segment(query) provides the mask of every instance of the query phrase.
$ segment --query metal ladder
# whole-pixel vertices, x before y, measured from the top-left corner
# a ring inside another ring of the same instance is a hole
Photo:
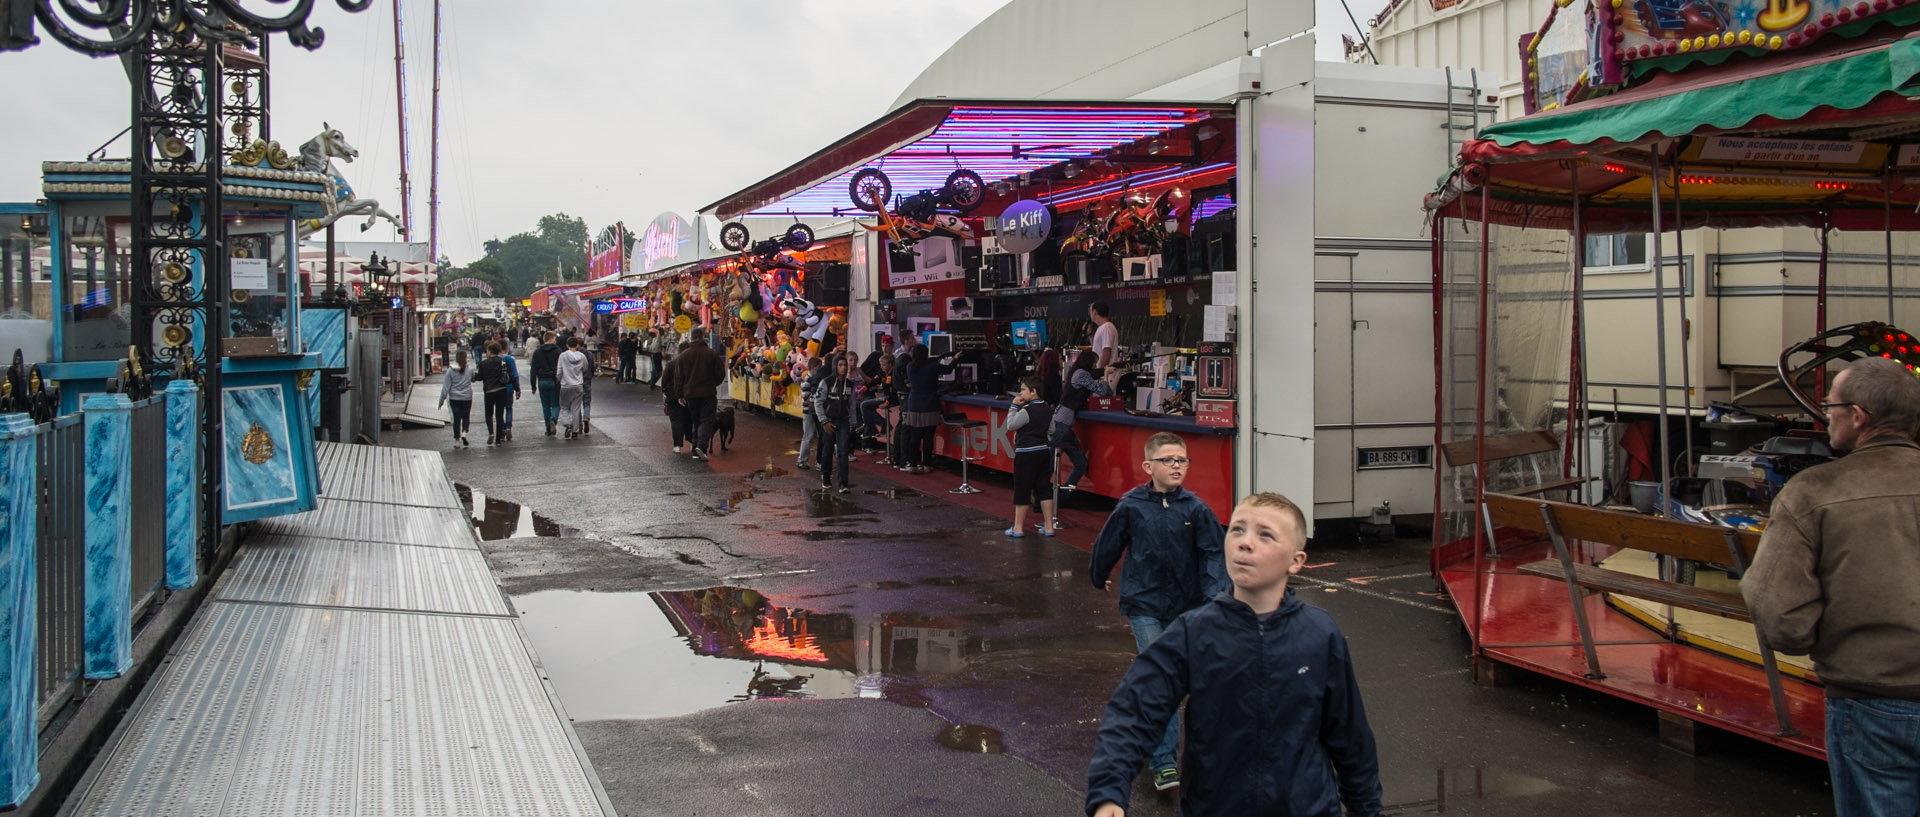
[[[1444,160],[1450,167],[1458,158],[1460,149],[1466,140],[1477,133],[1480,127],[1479,111],[1480,107],[1477,69],[1469,69],[1468,74],[1469,83],[1465,85],[1456,84],[1452,68],[1445,68],[1447,85],[1446,103],[1446,117],[1441,126],[1447,133],[1447,153]],[[1464,107],[1459,103],[1463,92],[1466,98]]]

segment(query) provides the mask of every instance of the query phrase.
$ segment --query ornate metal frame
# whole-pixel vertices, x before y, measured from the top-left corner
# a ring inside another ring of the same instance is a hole
[[[247,10],[246,5],[287,5],[284,0],[131,0],[32,0],[34,17],[56,41],[76,51],[96,55],[131,53],[145,45],[153,34],[190,30],[201,38],[218,42],[240,42],[250,40],[256,33],[284,32],[294,45],[315,50],[324,42],[324,30],[307,26],[315,0],[297,0],[281,14],[257,14]],[[7,42],[0,47],[21,48],[38,43],[29,28],[22,32],[11,32]],[[365,11],[374,0],[335,0],[339,7],[349,12]],[[106,35],[101,38],[89,37],[83,30]],[[24,28],[18,20],[11,23]]]

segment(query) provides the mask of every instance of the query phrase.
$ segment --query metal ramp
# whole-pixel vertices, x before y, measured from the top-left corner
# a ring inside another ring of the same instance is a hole
[[[610,815],[614,813],[486,564],[437,453],[319,443],[325,484],[334,490],[315,511],[268,521],[255,529],[193,623],[69,799],[62,815],[356,815]]]

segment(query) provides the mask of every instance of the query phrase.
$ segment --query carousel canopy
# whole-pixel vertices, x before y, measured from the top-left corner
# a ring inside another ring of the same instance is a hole
[[[1489,126],[1462,148],[1458,163],[1426,203],[1449,217],[1481,218],[1481,187],[1491,195],[1485,205],[1487,221],[1514,226],[1570,229],[1575,195],[1580,197],[1587,231],[1597,233],[1647,230],[1656,167],[1661,183],[1663,222],[1669,228],[1831,224],[1835,229],[1920,229],[1920,143],[1920,104],[1906,95],[1920,92],[1920,39],[1910,37],[1842,41],[1818,50],[1742,58],[1677,74],[1656,74],[1643,83],[1607,96]]]

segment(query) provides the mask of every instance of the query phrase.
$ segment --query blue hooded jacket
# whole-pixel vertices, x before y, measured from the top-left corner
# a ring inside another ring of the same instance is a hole
[[[1289,589],[1280,608],[1263,622],[1250,607],[1225,593],[1180,618],[1134,662],[1104,712],[1088,774],[1087,814],[1106,801],[1128,807],[1133,778],[1159,742],[1182,698],[1187,698],[1186,743],[1180,802],[1183,817],[1233,816],[1336,817],[1374,817],[1382,810],[1376,749],[1353,672],[1345,638],[1326,612],[1299,601]]]
[[[1212,510],[1194,494],[1179,487],[1168,493],[1157,493],[1151,483],[1130,489],[1117,503],[1094,543],[1089,571],[1093,586],[1103,589],[1116,564],[1126,555],[1118,611],[1127,616],[1150,616],[1167,623],[1229,587],[1224,558],[1224,528]]]

